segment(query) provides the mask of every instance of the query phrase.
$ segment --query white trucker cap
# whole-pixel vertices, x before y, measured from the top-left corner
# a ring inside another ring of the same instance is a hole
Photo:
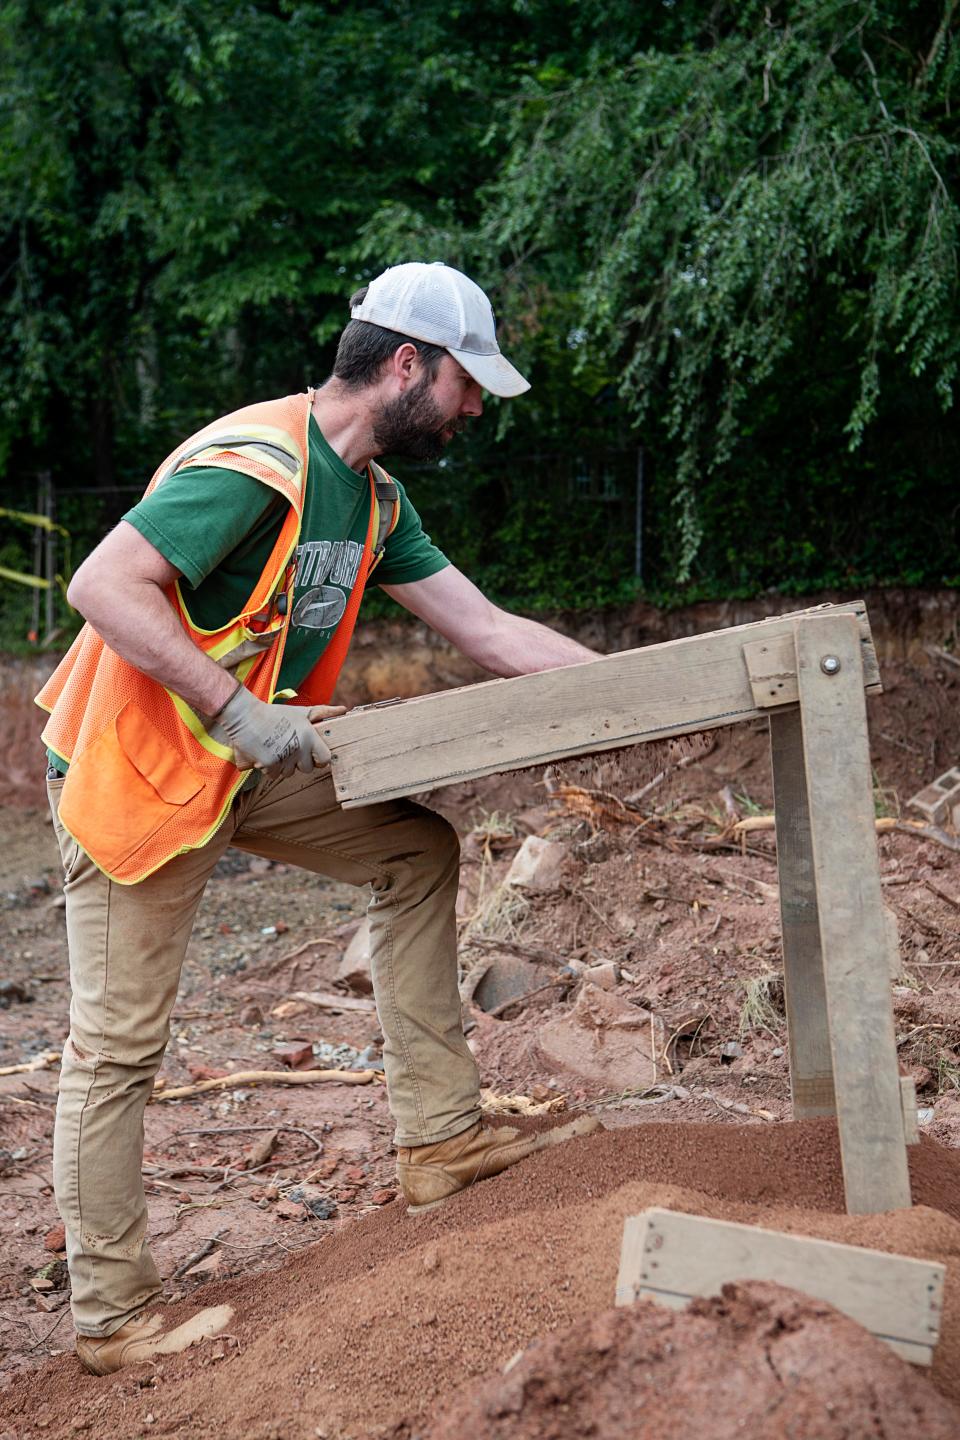
[[[407,336],[445,348],[484,389],[499,397],[514,397],[527,391],[531,385],[500,352],[496,337],[494,313],[490,301],[480,287],[463,273],[440,262],[410,262],[391,267],[370,282],[363,302],[351,309],[351,318],[375,324]]]

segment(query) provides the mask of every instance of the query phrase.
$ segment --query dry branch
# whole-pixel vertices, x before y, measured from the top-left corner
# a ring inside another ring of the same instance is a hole
[[[222,1237],[228,1233],[228,1229],[220,1229],[211,1237],[196,1251],[189,1255],[185,1259],[171,1274],[171,1279],[179,1279],[185,1276],[192,1267],[202,1261],[215,1250]]]
[[[739,838],[748,833],[775,830],[775,816],[771,814],[745,817],[734,824],[730,833]],[[900,830],[907,828],[909,833],[915,833],[918,822],[899,821],[893,817],[880,817],[875,822],[876,833],[884,833],[895,829]]]
[[[336,1069],[299,1072],[257,1071],[238,1072],[221,1078],[206,1080],[152,1094],[151,1103],[185,1098],[212,1091],[240,1086],[264,1084],[299,1085],[322,1082],[337,1082],[347,1084],[370,1084],[377,1076],[373,1070],[349,1071]]]
[[[941,663],[960,669],[960,657],[949,652],[942,648],[931,645],[924,645],[924,650],[929,657]]]
[[[298,992],[293,992],[293,998],[325,1009],[371,1013],[375,1011],[375,1002],[371,999],[339,995],[334,992]]]
[[[910,834],[919,839],[927,839],[939,844],[950,851],[960,852],[960,836],[951,835],[936,826],[924,824],[918,821],[901,820],[896,823],[895,827],[898,832]]]
[[[924,878],[924,884],[929,890],[954,908],[960,910],[960,899],[956,898],[939,886],[929,878]]]
[[[0,1076],[28,1073],[50,1068],[61,1060],[61,1052],[49,1051],[35,1057],[32,1061],[17,1064],[10,1066],[0,1067]]]

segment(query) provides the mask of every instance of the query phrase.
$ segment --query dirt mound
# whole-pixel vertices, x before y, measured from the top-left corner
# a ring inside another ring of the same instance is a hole
[[[17,1436],[82,1432],[86,1440],[119,1440],[142,1435],[243,1437],[248,1440],[342,1440],[367,1435],[406,1419],[424,1421],[463,1384],[505,1364],[520,1348],[608,1307],[614,1292],[624,1218],[654,1204],[942,1261],[949,1266],[943,1332],[931,1378],[944,1395],[960,1400],[960,1293],[952,1276],[960,1271],[960,1156],[929,1141],[912,1151],[916,1209],[887,1215],[851,1217],[843,1214],[835,1128],[826,1121],[770,1127],[647,1125],[606,1132],[543,1153],[433,1212],[411,1219],[399,1201],[302,1251],[275,1272],[203,1287],[190,1306],[228,1301],[237,1309],[232,1335],[148,1369],[99,1380],[81,1376],[76,1360],[66,1355],[13,1383],[0,1403],[0,1436],[8,1425]],[[189,1312],[182,1304],[167,1311],[173,1324]]]
[[[492,1440],[575,1440],[606,1435],[623,1440],[684,1440],[697,1431],[713,1440],[737,1440],[747,1433],[756,1440],[780,1440],[789,1434],[827,1440],[895,1440],[916,1433],[928,1440],[953,1440],[960,1424],[960,1411],[877,1339],[827,1305],[772,1284],[726,1285],[722,1297],[697,1302],[686,1312],[669,1311],[650,1304],[604,1311],[537,1343],[505,1369],[459,1395],[428,1426],[399,1424],[383,1440],[458,1440],[465,1434]]]

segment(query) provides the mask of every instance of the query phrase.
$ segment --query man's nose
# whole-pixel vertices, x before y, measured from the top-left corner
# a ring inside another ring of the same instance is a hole
[[[473,381],[466,389],[460,409],[460,414],[466,416],[481,416],[483,411],[482,389],[478,382]]]

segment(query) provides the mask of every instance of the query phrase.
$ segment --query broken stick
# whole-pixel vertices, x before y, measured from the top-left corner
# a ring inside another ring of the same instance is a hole
[[[228,1228],[219,1230],[202,1245],[199,1249],[188,1256],[172,1273],[170,1278],[173,1280],[182,1278],[196,1265],[202,1261],[216,1249],[222,1237],[229,1233]]]
[[[0,1076],[5,1076],[33,1072],[51,1067],[59,1062],[61,1058],[61,1053],[57,1051],[49,1051],[37,1056],[31,1061],[8,1066],[0,1067]]]
[[[354,1011],[372,1013],[376,1010],[375,1002],[371,999],[342,995],[332,992],[297,991],[293,993],[293,998],[321,1008],[344,1011]]]
[[[738,821],[733,825],[731,833],[738,839],[748,833],[759,831],[769,831],[775,829],[775,815],[756,815],[746,817]],[[895,829],[902,829],[907,825],[910,832],[918,829],[918,822],[902,822],[893,817],[882,817],[875,820],[875,829],[877,833],[883,833]]]
[[[347,1084],[370,1084],[377,1077],[373,1070],[348,1071],[335,1069],[298,1072],[263,1071],[236,1072],[230,1075],[154,1093],[150,1098],[153,1103],[170,1100],[186,1098],[207,1092],[240,1086],[264,1084],[298,1085],[322,1082],[337,1082]]]

